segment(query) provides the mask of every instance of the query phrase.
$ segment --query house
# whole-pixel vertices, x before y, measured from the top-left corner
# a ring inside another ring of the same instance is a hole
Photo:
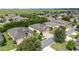
[[[1,31],[0,34],[0,44],[4,41]]]
[[[34,31],[35,30],[39,33],[45,31],[47,28],[47,26],[43,24],[32,24],[34,25],[30,25],[29,28],[30,30]]]
[[[79,44],[76,48],[76,51],[79,51]]]
[[[62,20],[52,20],[54,21],[44,23],[46,26],[51,27],[57,27],[62,26],[66,26],[69,25],[67,26],[71,25],[71,22],[69,22]]]
[[[48,38],[52,37],[52,34],[49,33],[48,28],[45,24],[34,24],[30,26],[29,25],[29,29],[33,31],[35,30],[37,33],[42,33],[43,34],[43,38]]]
[[[56,20],[54,17],[50,16],[46,18],[49,20],[47,21],[51,21]]]
[[[53,34],[49,33],[49,28],[52,27],[52,28],[62,26],[71,25],[71,23],[66,21],[60,20],[54,20],[50,22],[46,22],[42,24],[34,24],[29,26],[29,29],[33,31],[36,30],[38,32],[36,33],[41,33],[42,31],[43,35],[44,36],[47,38],[51,37],[52,35]]]
[[[15,21],[20,21],[24,19],[26,18],[24,18],[19,15],[12,14],[8,14],[8,16],[5,16],[5,19],[9,21],[12,21],[10,20]]]
[[[18,44],[22,42],[24,38],[31,34],[32,32],[32,31],[25,27],[18,27],[14,28],[7,30],[8,34],[10,35],[14,42],[16,42]]]

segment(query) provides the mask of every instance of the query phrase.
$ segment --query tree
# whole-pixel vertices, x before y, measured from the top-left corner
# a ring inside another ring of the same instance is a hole
[[[0,18],[4,18],[3,14],[2,16],[1,14]]]
[[[17,46],[17,51],[40,51],[41,49],[41,45],[42,35],[41,35],[35,31],[34,31],[32,35],[31,36],[26,38],[22,43]]]
[[[65,40],[66,35],[65,34],[65,29],[62,27],[60,27],[56,29],[54,33],[54,38],[55,42],[63,43]]]
[[[75,50],[77,45],[75,41],[72,40],[68,41],[68,42],[66,46],[67,49],[70,50]]]
[[[63,15],[62,20],[69,21],[70,21],[70,17],[68,16],[64,16]]]
[[[40,51],[41,49],[41,41],[35,36],[31,36],[31,37],[24,40],[21,44],[17,46],[17,51]]]
[[[49,29],[50,31],[54,29],[52,28],[51,26]]]
[[[38,23],[42,23],[47,22],[47,18],[43,17],[36,16],[32,16],[30,19],[30,23],[33,24]]]

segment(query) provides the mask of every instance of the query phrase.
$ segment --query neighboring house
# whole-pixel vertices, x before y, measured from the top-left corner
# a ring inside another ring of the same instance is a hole
[[[47,26],[43,24],[32,24],[34,25],[30,25],[29,28],[29,29],[33,31],[36,30],[38,33],[43,32],[47,29]]]
[[[73,22],[74,22],[75,18],[70,18],[70,21]]]
[[[46,22],[42,24],[34,24],[28,27],[32,30],[37,30],[37,32],[42,32],[49,28],[50,27],[55,27],[64,26],[71,25],[71,23],[63,20],[54,20],[50,22]]]
[[[57,20],[51,16],[50,16],[46,18],[49,20],[47,21],[50,21]]]
[[[52,36],[53,35],[49,33],[48,28],[45,24],[35,24],[30,26],[29,25],[29,29],[33,31],[35,30],[37,33],[42,33],[44,37],[42,38],[48,38]]]
[[[67,26],[71,25],[71,22],[69,22],[62,20],[52,20],[54,21],[44,23],[46,26],[51,27],[57,27],[62,26],[66,26],[69,25]]]
[[[18,44],[22,42],[24,38],[31,34],[32,32],[32,31],[25,27],[18,27],[14,28],[7,30],[8,34],[12,37],[13,41],[14,41]]]
[[[49,31],[50,26],[51,27],[54,28],[55,27],[64,26],[69,25],[67,26],[71,25],[71,23],[66,21],[60,20],[54,20],[50,22],[46,22],[42,24],[34,24],[29,26],[29,29],[33,31],[36,30],[38,32],[36,33],[41,33],[42,31],[43,35],[44,37],[45,35],[45,39],[46,38],[52,37],[52,35]]]
[[[11,21],[12,18],[12,21],[20,21],[24,19],[26,19],[20,16],[21,15],[10,14],[4,18],[7,19],[5,20]]]
[[[79,44],[76,48],[76,51],[79,51]]]
[[[1,31],[0,34],[0,44],[4,41]]]

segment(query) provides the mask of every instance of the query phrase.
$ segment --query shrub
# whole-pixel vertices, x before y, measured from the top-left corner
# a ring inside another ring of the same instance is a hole
[[[71,40],[69,41],[68,42],[66,46],[67,49],[70,50],[75,50],[75,49],[77,45],[75,41]]]
[[[70,21],[70,17],[68,16],[64,16],[63,15],[62,20],[69,21]]]
[[[17,51],[40,51],[41,49],[41,43],[39,39],[38,41],[38,38],[34,36],[31,37],[26,39],[21,43],[21,44],[17,46]]]

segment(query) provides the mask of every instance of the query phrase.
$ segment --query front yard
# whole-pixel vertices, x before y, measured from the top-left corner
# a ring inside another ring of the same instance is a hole
[[[55,49],[57,51],[61,49],[61,48],[65,48],[67,43],[68,42],[63,43],[62,44],[60,43],[55,43],[51,45],[51,48]]]
[[[14,44],[12,40],[8,34],[9,33],[5,32],[3,34],[5,42],[6,41],[4,46],[2,46],[0,47],[0,51],[6,51],[11,50],[15,48],[16,48],[16,44]]]

